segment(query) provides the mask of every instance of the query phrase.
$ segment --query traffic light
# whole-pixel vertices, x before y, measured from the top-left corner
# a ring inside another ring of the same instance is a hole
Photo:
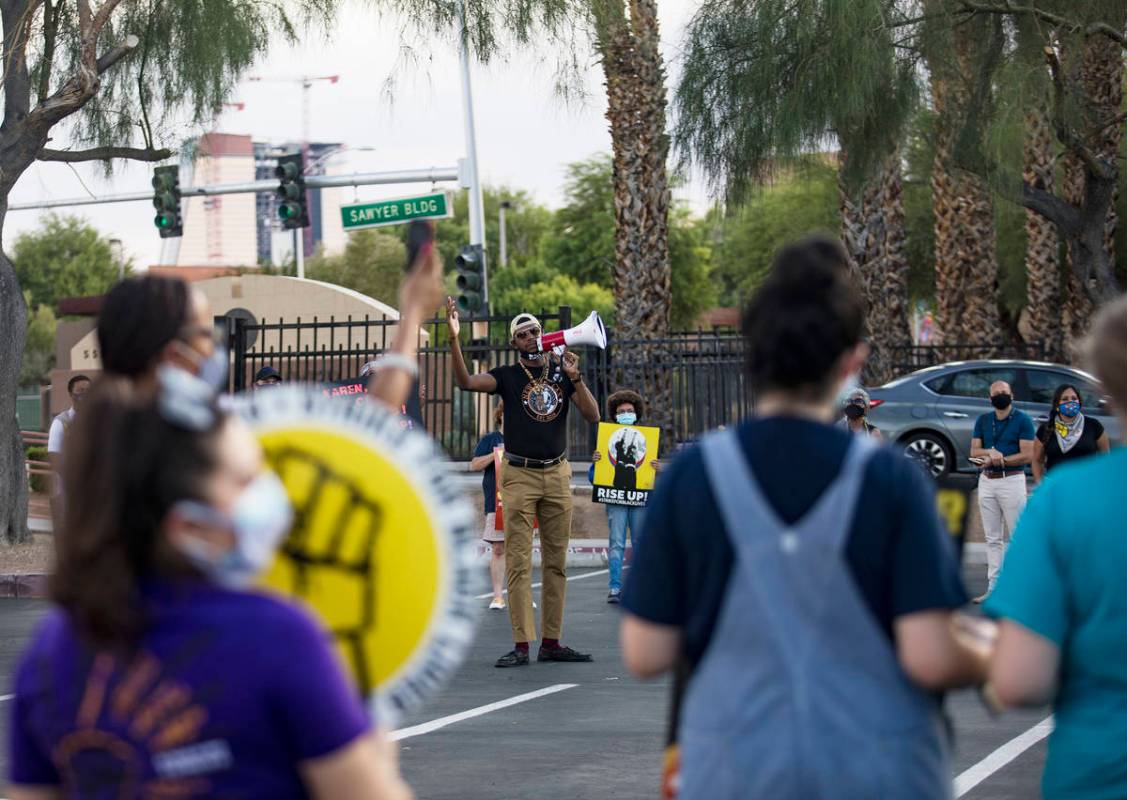
[[[304,156],[300,153],[279,157],[275,173],[280,182],[276,192],[279,199],[278,214],[282,222],[282,227],[287,230],[308,227],[310,223],[308,212],[306,189],[304,177]]]
[[[455,260],[456,274],[456,286],[458,290],[456,301],[460,310],[476,312],[481,310],[485,307],[487,300],[484,294],[484,283],[483,279],[484,263],[484,254],[482,245],[467,245],[462,248]]]
[[[157,212],[154,221],[161,238],[170,238],[182,236],[183,225],[181,211],[181,195],[178,166],[164,166],[155,168],[152,183],[154,190],[153,204]]]

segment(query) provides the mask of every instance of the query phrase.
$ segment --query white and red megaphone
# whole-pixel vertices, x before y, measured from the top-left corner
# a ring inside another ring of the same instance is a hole
[[[592,311],[590,315],[581,323],[577,326],[564,330],[541,335],[538,340],[538,348],[542,352],[566,345],[570,347],[583,345],[605,349],[607,342],[606,330],[604,324],[596,311]]]

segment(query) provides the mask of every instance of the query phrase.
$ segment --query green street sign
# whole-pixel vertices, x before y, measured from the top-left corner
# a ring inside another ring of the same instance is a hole
[[[446,192],[437,192],[419,196],[393,199],[345,206],[341,206],[342,224],[345,231],[405,223],[419,219],[428,219],[449,218],[453,216],[453,203],[451,195]]]

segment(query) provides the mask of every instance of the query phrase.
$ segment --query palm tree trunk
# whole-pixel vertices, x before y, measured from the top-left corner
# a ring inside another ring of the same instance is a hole
[[[994,68],[986,63],[991,46],[990,38],[1000,36],[1000,29],[973,20],[956,26],[950,41],[952,53],[936,52],[929,56],[934,108],[937,116],[936,155],[932,177],[936,265],[937,343],[987,345],[998,343],[1001,332],[998,298],[996,235],[992,194],[985,179],[957,166],[956,145],[966,126],[976,87],[980,90]],[[989,104],[989,98],[978,97],[976,102]],[[930,5],[943,8],[942,1]]]
[[[614,281],[617,339],[637,342],[635,359],[622,366],[621,385],[633,387],[649,399],[651,423],[667,430],[666,441],[672,443],[671,369],[652,368],[669,361],[658,341],[670,333],[671,287],[668,235],[669,187],[666,166],[669,144],[665,128],[666,91],[665,74],[661,56],[656,3],[652,0],[630,0],[629,15],[614,13],[599,38],[608,98],[607,116],[612,140],[616,231]]]
[[[859,198],[840,180],[845,168],[839,172],[839,191],[841,200],[842,237],[850,262],[850,267],[865,299],[868,337],[873,351],[862,375],[865,385],[879,385],[895,377],[898,363],[897,354],[912,343],[908,311],[908,266],[905,254],[906,235],[902,195],[902,173],[899,152],[890,155],[880,171],[862,188]]]
[[[1123,52],[1121,44],[1101,35],[1087,38],[1080,67],[1080,81],[1094,108],[1093,118],[1088,122],[1091,133],[1088,144],[1097,154],[1112,164],[1117,164],[1123,124],[1115,122],[1123,100]],[[1076,276],[1070,259],[1070,265],[1063,324],[1066,341],[1065,355],[1074,361],[1077,357],[1077,349],[1087,333],[1095,309],[1087,291]],[[1083,166],[1076,157],[1070,155],[1065,158],[1065,194],[1068,201],[1078,206],[1083,203],[1087,180]],[[1103,247],[1109,264],[1115,264],[1115,237],[1118,221],[1114,194],[1105,219]]]
[[[1025,227],[1027,237],[1026,264],[1028,324],[1025,335],[1027,343],[1043,345],[1047,360],[1058,361],[1062,358],[1063,337],[1062,328],[1060,239],[1055,224],[1039,214],[1027,208]],[[1046,110],[1041,103],[1026,115],[1023,178],[1030,186],[1052,192],[1054,184],[1054,138]]]

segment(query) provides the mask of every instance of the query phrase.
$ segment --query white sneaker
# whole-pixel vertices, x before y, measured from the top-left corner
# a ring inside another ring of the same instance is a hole
[[[505,601],[501,598],[494,598],[490,604],[488,608],[491,610],[504,610],[506,607]]]

